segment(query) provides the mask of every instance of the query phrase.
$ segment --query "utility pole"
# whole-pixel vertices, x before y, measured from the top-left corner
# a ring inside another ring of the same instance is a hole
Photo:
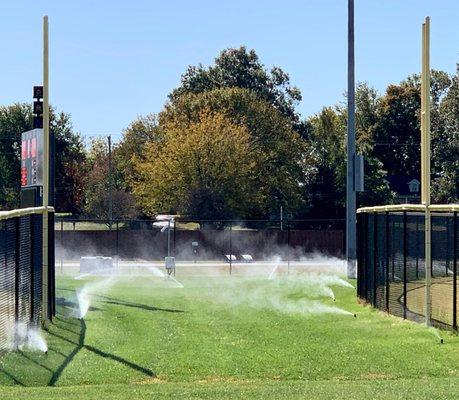
[[[108,192],[108,197],[109,202],[108,206],[109,226],[110,230],[112,229],[113,213],[113,191],[112,187],[113,183],[112,170],[112,160],[111,139],[111,135],[109,135],[108,138],[108,187],[109,185]]]
[[[354,0],[348,0],[348,88],[347,95],[348,105],[347,144],[347,174],[346,197],[346,244],[347,276],[350,278],[356,278],[356,196],[355,173],[356,143],[355,145],[355,66],[354,43]]]

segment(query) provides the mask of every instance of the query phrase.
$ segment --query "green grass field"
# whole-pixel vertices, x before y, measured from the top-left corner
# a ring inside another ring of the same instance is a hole
[[[338,307],[358,315],[316,313],[315,300],[308,300],[308,289],[292,280],[244,279],[240,277],[188,277],[181,278],[184,288],[178,288],[160,278],[139,277],[121,281],[103,292],[100,287],[84,320],[79,320],[72,316],[72,309],[75,305],[75,289],[85,283],[69,278],[60,278],[58,284],[59,314],[45,335],[50,349],[47,355],[29,351],[8,354],[0,358],[0,399],[87,399],[214,398],[357,399],[451,399],[459,397],[459,337],[443,331],[445,342],[442,346],[433,332],[420,325],[393,317],[357,303],[354,289],[334,287],[336,302],[326,298],[320,299],[323,306]]]

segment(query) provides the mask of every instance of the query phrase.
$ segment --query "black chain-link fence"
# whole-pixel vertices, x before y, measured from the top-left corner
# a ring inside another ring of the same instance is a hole
[[[424,213],[406,211],[402,212],[363,212],[358,214],[358,296],[378,308],[400,317],[418,321],[425,321],[425,219]],[[458,221],[457,212],[436,212],[431,215],[431,239],[432,257],[431,270],[432,274],[431,285],[432,322],[438,326],[457,330],[458,304],[457,292],[458,286],[457,276],[458,240]]]
[[[284,259],[296,260],[307,254],[315,252],[342,258],[344,251],[344,220],[286,220],[282,221],[252,220],[241,221],[193,220],[179,219],[168,225],[167,221],[135,220],[83,220],[57,219],[55,226],[57,261],[79,260],[81,256],[104,256],[115,257],[126,260],[140,259],[149,260],[162,260],[168,254],[175,257],[177,261],[228,261],[228,255],[233,255],[237,261],[242,260],[242,255],[250,255],[255,260],[262,260],[278,254]]]
[[[14,340],[14,334],[18,324],[22,324],[26,327],[39,324],[41,318],[42,294],[43,242],[43,214],[30,214],[13,217],[7,217],[0,219],[0,351],[12,345]],[[54,229],[53,213],[49,212],[49,234],[48,261],[49,269],[48,295],[49,315],[54,315],[55,306],[54,297]]]

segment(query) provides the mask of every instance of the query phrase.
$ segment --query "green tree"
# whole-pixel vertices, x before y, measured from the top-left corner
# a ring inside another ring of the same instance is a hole
[[[341,217],[344,211],[345,203],[346,173],[346,152],[345,148],[346,128],[346,122],[342,114],[335,108],[329,107],[324,107],[322,111],[309,119],[310,127],[308,138],[312,160],[313,170],[314,172],[307,186],[307,190],[310,194],[311,198],[311,206],[310,215],[322,217]]]
[[[112,219],[125,219],[137,217],[138,211],[132,194],[125,190],[123,181],[121,175],[113,165],[111,174],[109,168],[109,159],[108,144],[106,138],[98,138],[91,141],[88,153],[89,170],[87,174],[85,189],[85,204],[84,211],[86,215],[92,218],[109,220],[109,210],[110,198],[112,203]]]
[[[399,85],[389,85],[385,95],[381,98],[378,110],[378,117],[375,125],[373,138],[374,142],[374,148],[373,155],[383,163],[384,168],[390,176],[395,175],[418,176],[420,171],[420,124],[419,120],[420,100],[420,92],[417,86],[415,86],[408,82],[403,82]]]
[[[24,104],[15,104],[13,105],[0,107],[0,205],[0,209],[7,209],[18,208],[20,204],[20,200],[19,196],[20,190],[20,169],[21,133],[31,129],[31,109],[30,105]]]
[[[84,192],[86,177],[88,170],[86,153],[81,136],[74,133],[69,115],[62,112],[57,114],[53,112],[50,121],[50,128],[55,136],[55,151],[56,159],[55,163],[56,207],[58,211],[70,212],[74,215],[78,215],[82,212],[84,204]]]
[[[146,143],[155,140],[159,132],[157,118],[153,113],[146,116],[138,118],[134,121],[124,130],[122,139],[118,145],[114,148],[114,162],[116,166],[116,170],[119,175],[118,178],[118,183],[125,189],[130,191],[129,178],[134,174],[133,161],[133,157],[141,158],[143,153],[143,148]]]
[[[347,108],[342,106],[326,107],[319,113],[312,117],[308,121],[309,128],[305,137],[310,146],[313,159],[314,172],[307,187],[307,191],[311,197],[311,208],[308,215],[325,217],[329,216],[340,217],[344,216],[346,195],[346,168],[347,158],[346,154],[347,116]],[[364,192],[358,194],[358,206],[366,206],[386,203],[391,200],[392,196],[386,176],[386,172],[383,168],[381,161],[372,155],[374,147],[373,135],[378,116],[379,98],[376,91],[365,83],[360,83],[356,89],[356,131],[357,151],[365,157]]]
[[[372,154],[382,162],[389,175],[420,175],[420,105],[420,75],[412,75],[398,85],[390,85],[385,95],[381,98],[378,114],[378,121],[374,128],[375,147]],[[458,143],[456,126],[459,118],[455,104],[457,100],[457,74],[451,78],[446,72],[431,70],[431,86],[430,90],[431,100],[431,157],[432,201],[437,202],[449,202],[457,199],[458,175]]]
[[[374,156],[374,137],[375,127],[378,121],[378,111],[381,104],[377,91],[366,83],[358,83],[356,90],[356,133],[357,151],[364,156],[364,191],[357,194],[357,202],[358,206],[369,206],[378,205],[391,202],[393,198],[393,194],[389,187],[389,183],[387,179],[387,173],[381,160]],[[341,111],[347,118],[347,108]]]
[[[260,61],[258,56],[254,50],[247,50],[244,45],[239,48],[229,48],[222,51],[212,66],[205,68],[201,65],[188,67],[187,71],[182,75],[181,86],[173,91],[170,95],[170,100],[173,102],[183,95],[189,93],[197,94],[222,88],[231,88],[236,87],[251,90],[259,97],[273,106],[294,123],[300,121],[294,107],[302,99],[300,90],[290,84],[290,76],[279,67],[273,67],[269,72]]]
[[[254,166],[253,173],[258,183],[257,192],[257,205],[249,213],[252,218],[263,218],[273,215],[278,215],[281,204],[286,213],[294,213],[302,210],[305,205],[304,188],[310,172],[309,158],[306,144],[293,129],[291,121],[270,104],[260,99],[254,91],[238,88],[223,88],[197,94],[185,94],[166,106],[165,110],[159,115],[159,126],[167,125],[168,121],[175,120],[185,123],[198,121],[200,113],[204,110],[209,110],[216,113],[222,113],[230,119],[234,124],[246,126],[250,133],[253,148],[257,150],[257,162]]]
[[[459,201],[459,64],[457,64],[456,74],[452,76],[448,86],[445,78],[443,79],[444,85],[448,88],[447,92],[443,90],[438,102],[441,104],[438,107],[438,123],[434,125],[435,131],[432,148],[432,155],[434,162],[434,179],[432,185],[432,201],[439,203],[453,203]]]
[[[67,211],[78,213],[83,205],[82,190],[84,181],[85,161],[85,155],[81,137],[73,131],[69,115],[64,113],[58,113],[51,107],[50,114],[50,130],[55,135],[56,153],[55,167],[56,175],[56,210],[61,211]],[[15,104],[13,105],[0,107],[0,208],[8,209],[20,207],[20,160],[21,134],[26,131],[32,129],[31,104]]]
[[[245,126],[235,124],[223,114],[202,110],[193,121],[171,119],[162,126],[162,139],[149,141],[145,146],[142,158],[134,157],[134,164],[136,175],[132,182],[133,191],[145,214],[152,216],[158,213],[167,212],[178,213],[206,219],[222,219],[246,216],[245,211],[251,208],[250,203],[254,201],[257,183],[251,172],[255,164],[257,150],[253,148],[249,132]]]

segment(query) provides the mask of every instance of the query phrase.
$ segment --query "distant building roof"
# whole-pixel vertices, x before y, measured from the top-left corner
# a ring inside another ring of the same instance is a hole
[[[402,196],[408,196],[419,195],[420,191],[420,181],[419,176],[410,176],[396,175],[392,175],[387,178],[389,182],[391,190]]]

